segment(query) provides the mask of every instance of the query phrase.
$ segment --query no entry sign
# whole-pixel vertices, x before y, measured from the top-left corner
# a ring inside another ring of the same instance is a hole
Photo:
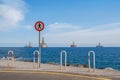
[[[44,23],[41,21],[37,21],[34,26],[36,30],[40,32],[41,31],[44,29]]]
[[[44,23],[41,21],[37,21],[34,26],[35,28],[38,32],[38,43],[39,49],[38,47],[39,50],[40,55],[41,54],[41,48],[40,37],[40,33],[44,28]],[[37,61],[39,61],[39,66],[38,67],[40,68],[41,59]],[[39,58],[41,56],[39,55],[38,55]]]

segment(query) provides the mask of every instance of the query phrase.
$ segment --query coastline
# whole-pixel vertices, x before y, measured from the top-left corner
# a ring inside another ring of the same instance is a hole
[[[88,72],[88,68],[83,67],[79,66],[80,67],[71,66],[67,66],[66,69],[66,71],[63,65],[61,70],[60,68],[60,65],[56,64],[49,63],[43,64],[42,63],[40,68],[37,68],[37,63],[34,64],[36,65],[34,69],[33,67],[33,62],[23,61],[16,61],[16,59],[14,63],[13,66],[11,61],[10,60],[10,65],[8,68],[8,61],[3,59],[0,59],[0,70],[26,70],[41,71],[45,71],[60,72],[74,73],[79,74],[88,75],[103,76],[113,78],[120,78],[120,71],[111,69],[112,68],[100,69],[96,69],[96,72],[93,72],[91,69],[91,72]]]

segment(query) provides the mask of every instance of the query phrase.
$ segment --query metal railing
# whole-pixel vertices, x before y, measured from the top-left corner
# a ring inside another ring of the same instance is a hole
[[[90,72],[91,71],[90,60],[90,55],[92,52],[93,56],[93,72],[95,72],[95,52],[93,51],[89,51],[88,54],[88,71]]]
[[[36,52],[38,55],[37,68],[40,68],[41,62],[40,58],[41,60],[40,56],[41,58],[41,56],[39,51],[37,50],[36,49],[33,53],[33,68],[35,68],[35,56]]]
[[[60,57],[60,68],[62,71],[62,66],[63,62],[62,64],[62,58],[64,52],[65,60],[65,64],[64,69],[66,69],[67,61],[67,52],[63,50],[62,52],[61,50]]]
[[[8,53],[8,67],[12,67],[14,66],[14,52],[11,50],[9,50]],[[10,58],[12,61],[11,66],[10,65]],[[10,57],[10,56],[11,56],[12,57]]]

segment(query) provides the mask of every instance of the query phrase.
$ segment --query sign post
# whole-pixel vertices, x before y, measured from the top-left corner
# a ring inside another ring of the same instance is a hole
[[[40,37],[40,33],[44,28],[44,23],[41,21],[37,21],[34,26],[35,28],[38,32],[38,40],[39,52],[41,55],[41,48]],[[38,60],[39,66],[40,69],[41,60]],[[41,59],[41,58],[40,57],[40,59]]]

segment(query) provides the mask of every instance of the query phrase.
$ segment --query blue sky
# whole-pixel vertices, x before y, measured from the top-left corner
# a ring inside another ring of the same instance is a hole
[[[94,46],[98,44],[100,42],[105,46],[120,46],[120,40],[119,36],[120,32],[120,0],[14,0],[14,3],[13,0],[0,0],[0,45],[1,47],[6,46],[23,46],[27,43],[31,41],[34,46],[37,46],[38,40],[38,33],[34,28],[34,26],[35,22],[40,20],[44,22],[45,24],[45,29],[41,32],[41,36],[44,36],[46,43],[47,41],[48,46],[70,46],[74,40],[78,46]]]

